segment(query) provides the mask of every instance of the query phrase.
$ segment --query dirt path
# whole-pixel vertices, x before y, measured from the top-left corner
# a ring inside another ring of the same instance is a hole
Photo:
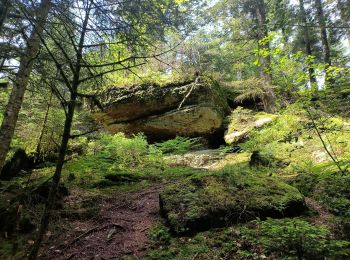
[[[327,210],[319,204],[319,203],[312,199],[307,197],[305,200],[307,206],[312,209],[318,213],[318,215],[315,219],[314,217],[314,223],[317,225],[325,225],[329,224],[329,223],[334,216]]]
[[[327,226],[331,227],[332,232],[330,237],[334,238],[335,236],[335,232],[341,228],[337,222],[336,222],[333,214],[332,214],[325,208],[312,198],[306,197],[305,200],[307,206],[312,209],[318,213],[318,215],[312,218],[312,221],[315,225],[320,226]]]
[[[140,192],[130,193],[118,198],[106,202],[101,205],[101,210],[97,217],[92,220],[86,221],[79,221],[73,222],[71,231],[63,235],[55,241],[51,241],[47,251],[42,255],[41,259],[120,259],[125,255],[129,255],[139,259],[148,247],[147,231],[159,220],[159,193],[162,187],[154,187]]]

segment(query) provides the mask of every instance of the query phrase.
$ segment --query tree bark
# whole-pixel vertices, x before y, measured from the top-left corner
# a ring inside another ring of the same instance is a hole
[[[7,17],[8,12],[10,7],[10,0],[1,0],[0,3],[0,32],[1,34],[4,24],[4,23]]]
[[[83,51],[87,27],[91,10],[89,6],[86,11],[84,20],[81,31],[78,47],[76,50],[76,61],[73,73],[73,77],[70,87],[69,85],[70,93],[70,100],[67,106],[68,106],[64,128],[57,163],[50,190],[42,217],[37,238],[32,248],[28,257],[29,260],[36,260],[44,235],[47,231],[57,191],[61,178],[62,169],[64,164],[69,140],[71,135],[70,135],[78,93],[78,88],[80,84],[80,73],[82,65],[83,55]],[[56,69],[60,69],[58,66]],[[56,62],[56,67],[58,64]]]
[[[349,45],[350,45],[350,29],[349,27],[350,23],[349,19],[350,21],[350,0],[346,0],[348,1],[346,3],[342,3],[341,0],[337,0],[337,7],[340,13],[341,19],[341,21],[344,27],[347,27],[343,29],[346,33]]]
[[[30,36],[28,40],[28,44],[25,53],[21,59],[20,64],[9,100],[4,113],[4,118],[0,130],[0,173],[3,168],[7,153],[8,153],[13,136],[19,113],[23,100],[25,91],[29,80],[35,58],[37,56],[40,46],[40,35],[42,35],[51,5],[51,0],[42,0],[38,10],[38,15]]]
[[[304,1],[305,0],[299,0],[300,18],[301,22],[304,26],[302,27],[305,46],[306,55],[309,57],[309,56],[313,56],[310,38],[310,34],[308,26],[307,18],[305,10]],[[315,75],[315,71],[313,67],[312,68],[312,64],[308,59],[307,66],[308,72],[311,89],[311,91],[313,95],[317,95],[318,89],[318,88]]]
[[[52,209],[55,202],[55,198],[58,186],[61,178],[61,174],[63,166],[65,161],[65,157],[68,145],[72,123],[74,115],[75,105],[76,99],[76,95],[71,94],[71,99],[68,105],[68,109],[65,122],[59,153],[59,155],[56,166],[55,172],[53,177],[51,186],[44,211],[41,220],[38,236],[34,244],[28,257],[29,260],[33,260],[37,259],[37,257],[43,238],[44,234],[45,234],[48,227]]]
[[[49,113],[51,106],[53,94],[52,90],[50,96],[49,100],[45,114],[43,123],[42,128],[40,132],[36,149],[36,155],[35,155],[38,160],[41,156],[41,145],[44,134]]]
[[[258,0],[255,9],[257,21],[258,35],[258,39],[259,49],[267,50],[269,54],[265,55],[259,55],[259,61],[261,65],[260,70],[260,74],[266,85],[266,91],[264,99],[264,106],[266,111],[270,113],[275,113],[275,99],[274,92],[272,88],[272,79],[271,64],[271,60],[269,44],[268,40],[264,41],[268,36],[268,32],[266,24],[266,6],[264,0]]]
[[[261,44],[260,41],[267,37],[268,36],[268,32],[266,24],[266,6],[263,0],[258,0],[256,6],[256,14],[258,25],[258,33],[259,49],[265,49],[269,51],[269,44],[267,40],[265,44],[265,42]],[[272,83],[271,68],[271,60],[270,55],[269,53],[266,57],[261,55],[260,56],[260,61],[262,65],[261,68],[261,77],[269,83]]]
[[[329,43],[328,36],[326,28],[326,16],[325,18],[322,2],[321,0],[315,0],[316,14],[318,22],[320,27],[321,33],[321,41],[323,50],[324,58],[325,69],[326,73],[325,72],[326,78],[326,82],[331,83],[332,83],[332,79],[331,81],[328,76],[327,69],[332,65],[331,58],[330,48]]]

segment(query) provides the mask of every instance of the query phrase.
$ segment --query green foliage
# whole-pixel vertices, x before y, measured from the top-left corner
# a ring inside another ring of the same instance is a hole
[[[200,145],[200,138],[192,138],[177,136],[176,138],[168,140],[164,142],[160,143],[157,143],[153,146],[156,148],[163,152],[161,153],[168,154],[183,154],[191,150],[192,149],[198,148]]]
[[[169,244],[171,239],[171,237],[170,230],[166,227],[160,224],[158,224],[149,231],[148,235],[150,239],[156,242],[163,244]]]
[[[267,109],[267,100],[269,96],[273,93],[275,87],[270,85],[263,80],[258,78],[253,77],[248,79],[236,81],[232,81],[231,83],[225,83],[225,89],[228,93],[229,96],[234,97],[235,102],[239,103],[250,102],[256,102],[257,105],[261,100],[264,106],[264,109]]]
[[[84,187],[107,187],[119,184],[127,184],[128,182],[141,181],[145,177],[159,174],[165,166],[163,156],[161,151],[153,146],[148,145],[147,141],[143,135],[137,135],[131,138],[127,138],[124,134],[120,133],[114,135],[104,134],[98,139],[88,142],[83,146],[83,150],[86,150],[86,154],[78,157],[67,163],[64,169],[67,174],[75,176],[75,182]],[[115,179],[120,181],[115,182],[105,178],[109,175],[115,175]]]
[[[226,155],[227,154],[234,153],[236,150],[236,148],[228,145],[221,145],[217,150],[219,155],[222,156]]]
[[[95,141],[88,143],[88,155],[92,155],[102,159],[113,160],[115,166],[119,167],[121,169],[126,168],[141,167],[146,165],[162,163],[162,152],[154,147],[148,145],[146,138],[142,134],[136,135],[132,138],[127,138],[123,133],[119,133],[114,135],[104,135],[99,139]]]
[[[273,153],[280,149],[283,144],[283,142],[290,138],[297,137],[299,136],[299,132],[303,129],[304,116],[306,116],[306,112],[299,108],[298,105],[291,106],[279,116],[277,120],[267,127],[262,129],[256,130],[251,134],[249,140],[240,146],[243,150],[250,151],[259,150]]]
[[[326,257],[332,259],[347,259],[350,252],[350,242],[333,239],[331,232],[326,226],[315,226],[300,218],[291,219],[286,218],[284,219],[269,219],[265,221],[258,220],[245,224],[245,225],[213,230],[196,234],[194,237],[188,237],[172,238],[163,243],[156,239],[154,240],[152,249],[146,254],[145,259],[191,259],[195,258],[202,259],[284,259],[317,259],[320,257]]]
[[[21,244],[25,244],[26,241],[24,237],[17,239],[13,237],[10,237],[6,239],[0,237],[0,256],[4,259],[22,259],[26,258],[26,252],[20,246]]]
[[[345,217],[350,217],[350,179],[348,175],[343,176],[335,171],[330,170],[324,166],[314,166],[311,170],[311,172],[306,172],[299,175],[293,180],[292,185],[296,187],[305,195],[313,198],[323,205],[328,209],[334,214],[338,216]]]
[[[290,256],[298,257],[298,259],[315,259],[321,257],[343,257],[350,256],[350,242],[346,241],[331,239],[331,231],[326,227],[322,226],[320,227],[314,226],[303,220],[297,218],[293,219],[269,219],[265,221],[256,220],[249,225],[240,229],[241,235],[243,239],[249,246],[257,248],[259,246],[261,246],[265,255],[272,255],[279,256],[283,258]]]
[[[240,138],[243,139],[253,131],[253,129],[265,127],[275,120],[277,116],[272,114],[270,114],[263,112],[255,112],[249,109],[246,109],[242,107],[238,107],[232,111],[230,116],[228,118],[229,123],[228,125],[227,136],[234,132],[242,133],[234,138],[238,140],[232,140],[233,143],[241,141]],[[257,123],[259,119],[267,120],[264,124],[258,125]]]
[[[144,258],[149,260],[152,259],[163,259],[167,260],[178,259],[191,259],[197,256],[202,258],[200,259],[208,259],[204,256],[208,256],[211,252],[210,249],[210,245],[206,244],[207,240],[206,235],[199,234],[191,238],[174,238],[170,237],[168,229],[161,225],[159,225],[150,231],[151,234],[157,234],[152,236],[151,235],[152,243],[152,248],[155,248],[149,251]],[[162,234],[161,237],[166,239],[159,240],[159,234]]]

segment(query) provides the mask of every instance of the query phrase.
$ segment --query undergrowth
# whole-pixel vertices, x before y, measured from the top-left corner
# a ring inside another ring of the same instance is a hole
[[[202,140],[199,138],[190,138],[178,136],[176,138],[165,141],[161,143],[157,143],[153,146],[158,149],[163,153],[166,154],[183,154],[191,150],[191,149],[195,149],[201,146],[200,141]]]
[[[236,259],[332,259],[347,259],[350,255],[350,242],[342,240],[337,240],[331,237],[331,232],[329,228],[325,226],[317,226],[310,224],[307,220],[300,218],[268,219],[266,221],[256,220],[248,223],[220,229],[213,229],[209,231],[199,233],[192,237],[172,237],[168,228],[162,224],[157,225],[149,232],[149,236],[152,242],[152,248],[147,253],[145,259]]]

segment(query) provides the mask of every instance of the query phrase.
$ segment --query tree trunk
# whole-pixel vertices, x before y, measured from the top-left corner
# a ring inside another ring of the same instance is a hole
[[[8,0],[0,0],[0,35],[1,35],[3,30],[4,24],[8,14],[10,7],[10,1]],[[6,56],[5,54],[1,54],[0,63],[0,71],[2,71],[5,63],[6,61]],[[1,173],[1,169],[0,171]]]
[[[53,94],[52,90],[50,96],[46,111],[42,127],[38,140],[38,143],[36,149],[36,155],[35,155],[38,160],[41,156],[41,148],[42,138],[43,138],[49,113],[51,106]]]
[[[266,55],[259,55],[259,61],[261,65],[260,70],[260,74],[262,78],[267,85],[265,98],[264,103],[265,110],[268,112],[273,113],[275,112],[275,99],[274,92],[272,88],[272,78],[271,65],[271,61],[270,52]],[[256,4],[256,15],[257,21],[259,49],[270,51],[269,44],[268,40],[264,40],[268,37],[268,32],[266,24],[266,6],[264,0],[258,0]]]
[[[263,43],[259,42],[268,36],[268,33],[266,23],[266,8],[265,4],[263,0],[259,0],[256,5],[256,14],[258,25],[258,33],[259,49],[264,49],[268,51],[269,51],[269,42],[267,41]],[[261,71],[261,75],[263,79],[270,83],[272,82],[271,69],[271,61],[270,54],[269,54],[265,56],[261,55],[260,55]]]
[[[326,73],[325,72],[326,78],[326,82],[331,83],[332,83],[332,79],[331,81],[328,76],[327,70],[332,64],[331,60],[331,56],[328,38],[326,27],[326,18],[324,14],[322,2],[321,0],[315,0],[316,14],[318,22],[320,27],[321,33],[321,40],[323,51],[324,57],[324,61]]]
[[[349,25],[350,21],[350,0],[346,0],[348,1],[346,3],[342,3],[341,0],[337,0],[337,7],[339,10],[341,18],[342,25],[345,27],[344,30],[346,33],[349,45],[350,45],[350,30]]]
[[[0,0],[0,33],[1,33],[4,25],[5,19],[6,21],[7,16],[10,6],[10,0]]]
[[[59,155],[56,166],[55,173],[53,177],[52,183],[49,194],[41,220],[40,226],[37,238],[34,244],[28,257],[29,260],[33,260],[37,259],[37,256],[45,233],[46,233],[49,223],[53,206],[55,202],[55,197],[61,178],[62,169],[63,167],[70,137],[71,128],[75,110],[76,104],[77,94],[78,88],[80,84],[80,74],[83,57],[83,51],[87,27],[91,10],[90,7],[86,11],[84,20],[81,31],[79,43],[76,52],[76,63],[73,73],[73,79],[71,84],[69,88],[70,90],[70,100],[68,103],[68,110],[66,114],[66,118],[60,148]]]
[[[32,32],[28,40],[28,45],[25,53],[21,59],[20,64],[9,100],[4,113],[4,118],[0,130],[0,173],[3,168],[7,153],[8,153],[13,136],[19,113],[23,100],[25,91],[29,80],[35,58],[40,48],[40,35],[42,34],[51,6],[51,0],[42,0],[42,1],[38,10],[38,15]]]
[[[61,144],[59,152],[59,156],[57,162],[56,167],[51,186],[49,194],[47,199],[45,208],[42,216],[39,230],[37,239],[34,244],[28,257],[29,260],[33,260],[37,258],[37,256],[43,237],[47,230],[52,209],[55,202],[55,198],[58,186],[60,181],[62,169],[64,164],[65,158],[66,153],[70,137],[70,133],[75,109],[76,95],[72,94],[71,99],[68,105],[68,109],[65,122],[63,135],[62,136]]]
[[[310,38],[309,35],[309,31],[307,19],[304,4],[304,0],[299,0],[300,18],[303,28],[302,26],[304,40],[306,53],[307,56],[313,56]],[[308,59],[307,63],[309,79],[311,88],[311,91],[313,95],[317,96],[318,88],[316,80],[314,68],[312,66],[312,62]]]

